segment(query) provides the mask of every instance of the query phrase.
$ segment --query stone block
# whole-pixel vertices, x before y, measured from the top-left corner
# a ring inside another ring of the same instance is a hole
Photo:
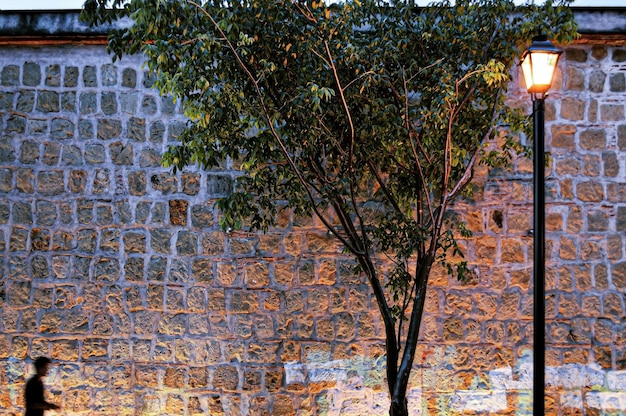
[[[109,148],[111,160],[113,164],[118,165],[132,165],[134,156],[134,150],[133,146],[126,142],[121,141],[117,141],[110,144]]]
[[[154,72],[150,71],[144,71],[143,74],[143,79],[142,84],[144,88],[152,88],[156,79],[156,75]]]
[[[245,267],[244,272],[244,280],[245,284],[248,289],[255,288],[265,288],[269,287],[270,283],[268,264],[261,262],[257,262]]]
[[[32,169],[20,169],[15,173],[16,181],[15,186],[16,190],[22,193],[27,194],[34,194],[34,189],[35,177]],[[7,188],[11,183],[11,175],[4,172],[0,172],[0,177],[7,181],[3,184],[5,184]],[[10,192],[7,190],[5,191],[5,186],[0,185],[0,189],[4,192]]]
[[[151,281],[164,281],[167,267],[167,262],[165,258],[159,257],[151,257],[149,261],[148,266],[146,273],[146,280]]]
[[[161,99],[161,114],[168,115],[172,115],[175,113],[176,109],[176,104],[174,101],[173,97],[169,96],[162,96]]]
[[[606,46],[602,45],[594,45],[591,50],[591,56],[596,60],[601,61],[605,59],[608,55],[608,50]]]
[[[198,195],[200,191],[201,181],[202,176],[197,173],[184,172],[181,176],[182,192],[187,195],[191,196]]]
[[[191,388],[205,388],[209,386],[208,380],[209,376],[208,367],[189,367],[189,374],[188,383]]]
[[[19,77],[20,71],[19,66],[15,65],[7,65],[2,68],[2,72],[0,74],[0,81],[3,86],[16,86],[20,85]]]
[[[605,176],[615,178],[619,176],[620,167],[617,153],[612,151],[602,152],[603,171]]]
[[[151,142],[160,143],[164,142],[164,137],[166,128],[163,122],[159,121],[155,121],[150,125],[149,130],[149,138]]]
[[[121,83],[123,87],[131,88],[135,88],[137,85],[137,73],[135,69],[131,68],[125,68],[122,72],[122,79]]]
[[[152,249],[156,252],[161,253],[169,253],[171,249],[170,247],[170,243],[172,236],[172,231],[165,229],[154,229],[150,231],[150,245]]]
[[[206,176],[206,191],[208,195],[212,197],[223,196],[227,195],[233,191],[233,182],[230,176],[210,174]]]
[[[78,84],[79,70],[77,67],[71,66],[66,66],[65,68],[63,82],[63,86],[66,87],[76,87]]]
[[[99,119],[97,123],[97,137],[103,140],[107,140],[119,137],[122,131],[122,125],[120,120],[114,119]]]
[[[0,202],[0,224],[6,224],[9,220],[10,216],[10,212],[8,202],[5,201],[4,203]]]
[[[567,124],[563,125],[556,124],[551,127],[551,145],[556,148],[575,150],[575,134],[577,130],[574,125]]]
[[[92,92],[85,92],[80,94],[79,99],[79,110],[81,115],[86,115],[93,114],[97,112],[97,95]]]
[[[117,69],[115,65],[111,64],[106,64],[101,67],[101,75],[102,85],[110,87],[111,86],[115,86],[117,83]]]
[[[17,100],[15,108],[18,111],[24,113],[29,113],[33,111],[35,103],[35,91],[23,90],[25,91],[20,91]]]
[[[91,121],[92,120],[85,120],[83,119],[78,121],[78,137],[82,140],[88,140],[94,138],[95,133],[93,125]]]
[[[141,335],[149,335],[153,334],[156,328],[157,323],[159,319],[157,314],[153,312],[140,310],[142,311],[136,311],[133,315],[133,328],[134,334]]]
[[[607,77],[607,74],[600,70],[595,70],[590,73],[589,78],[589,91],[596,93],[601,93],[603,92]]]
[[[155,224],[159,224],[164,223],[166,212],[166,206],[164,203],[160,202],[155,202],[152,207],[151,212],[151,217],[152,221],[151,222]]]
[[[623,316],[624,310],[623,300],[619,293],[611,292],[605,294],[602,298],[603,304],[603,309],[605,316],[619,317]]]
[[[161,173],[159,174],[155,174],[150,177],[150,183],[155,191],[160,192],[165,195],[175,194],[178,188],[178,178],[169,173]]]
[[[8,117],[6,122],[6,126],[5,133],[24,133],[26,129],[26,120],[24,117],[16,115],[12,115]],[[0,156],[4,159],[4,154],[3,156],[0,152]]]
[[[565,51],[565,56],[566,60],[571,62],[582,63],[587,62],[587,52],[585,49],[577,48],[567,48]]]
[[[79,309],[68,312],[64,317],[58,316],[58,319],[62,321],[62,325],[56,327],[61,329],[63,332],[73,334],[84,334],[88,332],[89,328],[89,315],[82,310]],[[94,340],[93,348],[97,350],[100,357],[106,356],[105,345],[109,342],[101,339],[99,340]],[[51,328],[53,323],[58,324],[57,315],[53,313],[52,317],[55,319],[51,319],[48,324]]]
[[[64,146],[62,150],[62,157],[61,161],[64,166],[81,166],[83,163],[81,151],[77,146]]]
[[[98,281],[109,282],[114,282],[118,280],[120,276],[121,267],[118,260],[115,258],[101,257],[95,261],[94,266],[94,275]]]
[[[100,100],[100,107],[103,114],[108,115],[112,115],[118,113],[117,98],[115,92],[102,92]]]
[[[181,199],[176,200],[170,200],[169,203],[170,223],[173,225],[185,226],[187,224],[188,206],[189,206],[188,201]]]
[[[23,74],[22,81],[24,85],[29,86],[39,86],[41,82],[41,68],[39,64],[32,62],[25,62],[23,68]]]
[[[625,92],[626,90],[626,83],[624,73],[619,73],[611,74],[610,78],[609,79],[609,83],[610,91],[613,92]]]
[[[259,301],[258,296],[255,292],[241,291],[236,290],[231,293],[229,306],[228,309],[230,312],[237,313],[249,313],[257,311],[259,308]]]
[[[600,117],[601,121],[606,122],[623,121],[625,117],[624,116],[624,104],[602,104],[600,107]]]
[[[176,388],[178,389],[186,387],[186,381],[187,373],[186,368],[182,367],[171,367],[165,369],[165,374],[163,380],[164,386],[171,388]]]
[[[146,252],[147,241],[146,236],[143,232],[139,231],[128,231],[123,234],[123,239],[124,249],[125,253],[130,254],[136,253],[139,254]]]
[[[612,57],[613,61],[618,63],[625,62],[626,60],[626,49],[616,48],[613,51]]]
[[[64,140],[72,138],[74,135],[75,125],[71,120],[63,118],[54,118],[51,123],[51,127],[50,132],[52,138],[60,140]]]
[[[146,115],[153,115],[157,113],[158,109],[157,100],[154,96],[150,95],[144,95],[141,104],[141,112]]]
[[[42,171],[37,174],[36,183],[36,187],[37,191],[42,195],[49,196],[59,195],[65,193],[64,184],[63,171],[57,170],[52,171]]]
[[[601,129],[590,129],[580,132],[580,144],[583,149],[588,150],[603,150],[606,146],[606,134],[605,130]]]
[[[57,87],[61,85],[61,68],[59,64],[50,64],[45,69],[45,81],[44,83],[46,86]]]
[[[136,171],[128,174],[128,185],[130,194],[136,196],[140,196],[145,194],[147,190],[147,180],[145,172],[141,171]]]
[[[48,133],[48,121],[39,119],[29,119],[27,123],[27,130],[31,136],[39,135],[44,135]]]
[[[579,121],[584,119],[585,112],[586,102],[585,100],[570,98],[564,98],[561,102],[561,112],[560,114],[561,118],[568,120]]]
[[[129,139],[139,142],[144,142],[146,139],[146,123],[144,118],[131,117],[128,122],[128,135]]]
[[[96,67],[92,65],[88,65],[83,68],[83,85],[86,87],[97,87],[98,83]]]
[[[600,202],[604,200],[605,196],[603,187],[601,183],[594,181],[585,181],[578,183],[576,189],[576,193],[579,199],[584,202]]]
[[[60,154],[62,146],[59,142],[46,142],[43,147],[42,162],[47,165],[52,166],[58,164],[60,158]]]
[[[565,88],[568,90],[579,91],[583,91],[585,86],[585,77],[584,73],[581,69],[570,66],[566,67],[566,83]]]
[[[612,369],[612,354],[611,347],[607,346],[598,346],[593,346],[593,354],[595,363],[599,364],[603,369]]]
[[[95,205],[95,223],[100,226],[105,226],[110,225],[113,221],[113,211],[111,206],[107,204],[103,203],[98,203],[100,204]],[[108,181],[108,176],[107,179]],[[108,182],[107,185],[108,187]]]
[[[37,101],[36,110],[44,113],[59,112],[60,108],[60,96],[58,92],[52,91],[39,91],[37,94]]]
[[[213,228],[215,219],[212,208],[204,205],[193,205],[190,210],[191,224],[194,228]]]
[[[608,231],[609,227],[609,215],[606,211],[602,211],[590,210],[587,215],[587,230],[591,232],[601,232]]]
[[[172,288],[167,288],[165,295],[165,309],[169,312],[178,312],[178,313],[186,311],[184,299],[184,295],[183,291]]]
[[[186,128],[186,123],[178,121],[173,121],[169,123],[168,128],[168,138],[167,138],[169,142],[178,142],[179,140],[180,135],[183,133]]]
[[[225,391],[236,391],[239,384],[239,375],[236,367],[231,365],[220,365],[214,370],[212,380],[212,384],[213,388],[217,389],[221,389]]]
[[[0,91],[0,111],[5,111],[12,110],[13,108],[14,98],[16,94],[14,92],[6,91]]]

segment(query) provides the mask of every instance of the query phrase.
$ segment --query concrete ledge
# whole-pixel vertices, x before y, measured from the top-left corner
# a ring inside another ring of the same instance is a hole
[[[607,8],[573,8],[576,20],[579,26],[579,32],[584,35],[599,34],[607,34],[614,35],[621,34],[626,35],[626,8],[615,8],[611,9]]]
[[[113,25],[103,25],[93,29],[79,20],[80,11],[74,10],[67,11],[16,11],[0,12],[0,44],[21,44],[25,43],[44,44],[52,44],[72,42],[91,43],[105,43],[107,33],[111,28],[131,25],[130,18]],[[582,43],[599,40],[604,40],[613,43],[619,43],[626,42],[626,8],[573,8],[579,27],[579,31],[583,36],[581,40]]]
[[[114,28],[129,26],[131,23],[130,19],[126,19],[116,24],[103,25],[93,28],[80,20],[80,11],[28,11],[0,12],[0,44],[17,44],[32,43],[37,44],[82,43],[106,43],[106,38],[109,31]]]

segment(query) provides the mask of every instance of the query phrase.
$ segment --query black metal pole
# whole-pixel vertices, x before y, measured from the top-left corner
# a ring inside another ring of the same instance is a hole
[[[534,210],[533,255],[534,263],[533,274],[534,296],[534,315],[533,320],[534,326],[533,347],[534,351],[533,368],[533,416],[545,416],[545,180],[544,132],[545,116],[545,104],[543,98],[533,97],[533,144],[534,166],[533,174]]]

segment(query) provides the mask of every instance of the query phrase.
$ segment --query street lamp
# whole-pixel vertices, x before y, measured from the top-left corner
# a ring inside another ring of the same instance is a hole
[[[533,347],[534,351],[533,368],[533,415],[538,416],[544,416],[545,412],[545,265],[545,169],[544,143],[545,135],[544,129],[545,121],[545,99],[553,79],[559,57],[562,51],[554,46],[544,35],[534,37],[531,46],[523,53],[520,64],[522,68],[527,90],[531,95],[533,103],[533,157],[534,161],[533,178],[534,205],[533,246],[533,257],[534,313],[533,322],[534,326]]]

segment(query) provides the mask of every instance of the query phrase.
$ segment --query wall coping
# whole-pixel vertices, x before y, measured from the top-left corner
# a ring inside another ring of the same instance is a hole
[[[47,11],[0,11],[0,45],[9,45],[32,44],[37,45],[71,43],[106,44],[107,33],[111,28],[124,26],[130,24],[130,18],[114,25],[102,25],[95,28],[90,27],[79,20],[80,10]],[[602,43],[611,43],[626,44],[626,8],[609,8],[573,7],[574,14],[579,26],[579,31],[582,36],[579,43],[588,43],[592,41],[598,41]]]

